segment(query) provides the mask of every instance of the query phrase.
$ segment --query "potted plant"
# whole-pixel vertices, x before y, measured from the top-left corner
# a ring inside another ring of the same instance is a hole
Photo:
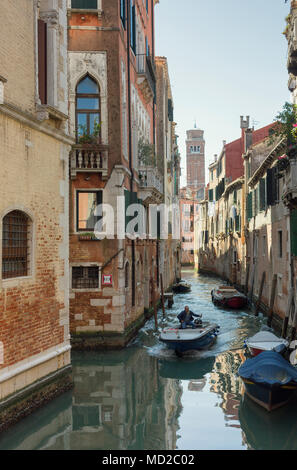
[[[98,145],[100,142],[100,138],[101,122],[95,120],[93,130],[91,134],[88,130],[87,125],[79,125],[78,128],[79,132],[78,137],[78,143],[81,145]]]
[[[286,146],[286,153],[289,158],[296,156],[297,152],[297,105],[290,103],[286,102],[283,107],[283,110],[276,116],[275,120],[276,122],[273,128],[271,128],[269,133],[270,137],[268,145],[272,144],[277,138],[284,141]]]

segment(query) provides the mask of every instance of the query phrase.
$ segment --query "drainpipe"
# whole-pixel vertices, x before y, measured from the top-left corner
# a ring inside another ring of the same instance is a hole
[[[130,180],[130,192],[133,193],[133,180],[134,182],[132,155],[132,147],[131,118],[131,82],[130,59],[130,37],[131,27],[130,4],[131,0],[127,0],[127,66],[128,74],[127,73],[128,80],[128,117],[129,139],[129,167],[131,175]],[[135,306],[135,240],[132,240],[132,267],[131,271],[132,277],[132,306]]]

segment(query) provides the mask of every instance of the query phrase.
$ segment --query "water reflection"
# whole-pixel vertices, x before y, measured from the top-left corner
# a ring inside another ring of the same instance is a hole
[[[73,363],[74,389],[45,406],[0,436],[0,449],[53,449],[57,450],[78,449],[109,449],[113,450],[122,449],[170,450],[177,449],[297,449],[297,402],[269,414],[243,396],[243,385],[236,371],[245,359],[242,348],[243,340],[259,330],[263,320],[255,317],[246,312],[236,312],[216,309],[209,300],[210,290],[218,283],[216,279],[189,273],[184,276],[192,285],[192,292],[183,296],[176,296],[174,308],[168,312],[166,320],[160,319],[160,327],[175,323],[177,314],[186,303],[194,310],[203,313],[205,320],[221,324],[221,333],[215,346],[206,352],[197,352],[182,359],[178,358],[158,341],[158,335],[154,330],[153,320],[144,327],[133,345],[124,351],[103,353],[77,353],[72,355]]]

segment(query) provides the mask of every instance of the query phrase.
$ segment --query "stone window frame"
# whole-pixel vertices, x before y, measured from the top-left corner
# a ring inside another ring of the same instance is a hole
[[[68,51],[69,63],[69,108],[70,130],[71,136],[75,138],[76,134],[76,92],[77,86],[84,77],[84,76],[88,75],[97,82],[100,90],[100,97],[101,115],[100,119],[101,125],[101,143],[104,145],[108,145],[108,114],[107,91],[107,53],[104,51]]]
[[[89,262],[74,262],[69,264],[69,291],[73,293],[78,292],[101,292],[102,290],[102,281],[101,277],[102,271],[102,263],[87,261]],[[72,269],[76,267],[82,267],[86,268],[93,267],[98,267],[98,287],[96,288],[73,288],[72,285]]]
[[[36,229],[35,218],[31,211],[27,208],[23,206],[19,205],[7,207],[2,213],[0,219],[0,285],[3,288],[9,288],[18,286],[20,283],[25,282],[29,280],[34,280],[35,274],[35,267],[36,245]],[[27,275],[23,276],[9,278],[5,279],[2,278],[2,259],[3,237],[3,221],[4,217],[14,211],[20,211],[24,213],[28,218],[28,252]]]
[[[78,122],[78,114],[84,114],[89,117],[87,117],[87,130],[90,134],[90,116],[93,114],[98,114],[99,118],[99,123],[101,126],[101,100],[100,85],[92,76],[87,73],[77,84],[76,90],[75,113],[75,123],[76,137],[77,143],[79,138],[78,127],[79,127]],[[97,85],[98,89],[98,93],[84,93],[78,92],[78,87],[87,77],[91,79]],[[84,109],[78,107],[78,102],[79,98],[87,98],[95,100],[98,99],[98,109],[94,109],[90,108]],[[101,140],[101,129],[99,135]]]
[[[95,188],[91,187],[93,188],[75,188],[74,195],[74,212],[73,216],[74,218],[73,233],[76,235],[82,235],[85,233],[92,232],[95,230],[89,229],[82,230],[78,230],[78,209],[77,205],[78,197],[78,193],[84,192],[87,193],[95,193],[102,192],[102,204],[103,202],[104,193],[103,188]]]

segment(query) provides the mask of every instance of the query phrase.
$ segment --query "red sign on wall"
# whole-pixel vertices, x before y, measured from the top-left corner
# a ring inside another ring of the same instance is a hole
[[[112,286],[112,275],[108,275],[104,274],[102,276],[102,286]]]

